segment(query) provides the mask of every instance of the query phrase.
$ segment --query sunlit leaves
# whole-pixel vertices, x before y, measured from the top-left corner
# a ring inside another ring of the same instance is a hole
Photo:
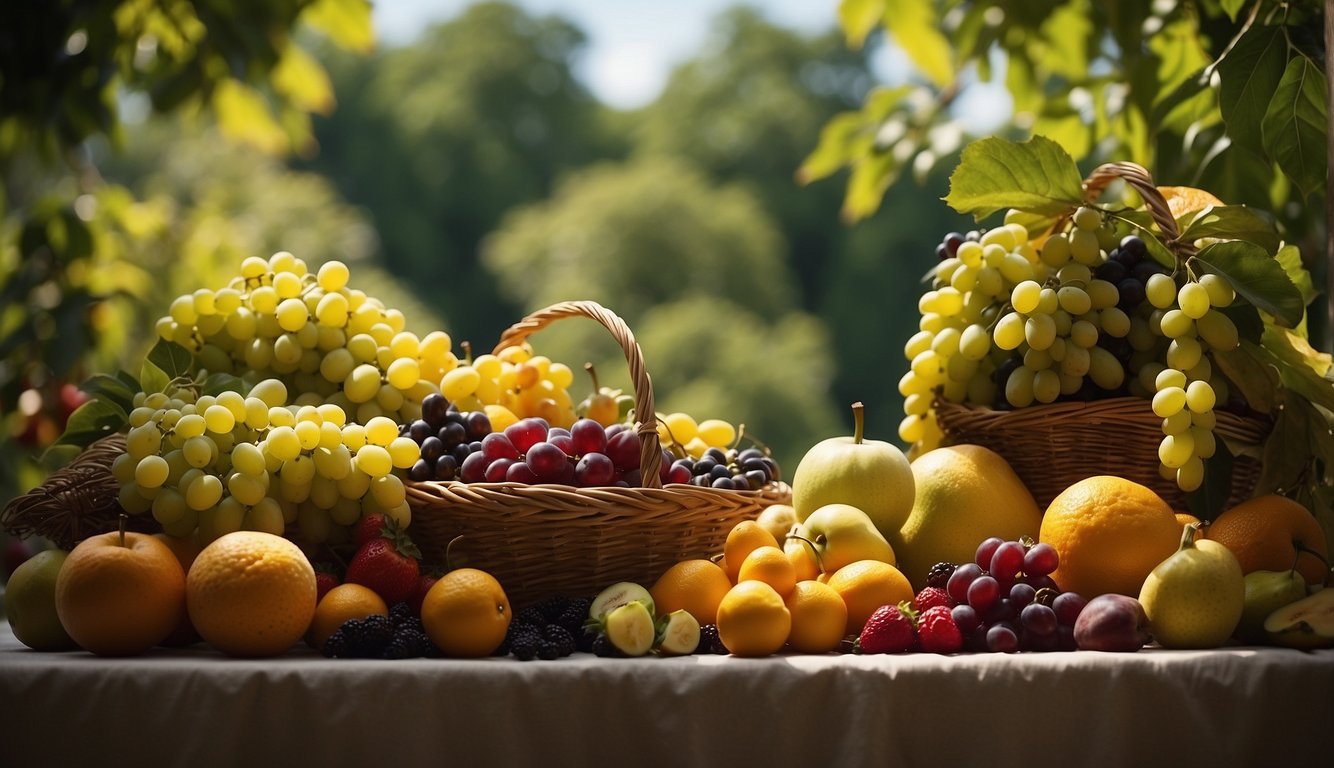
[[[1009,207],[1036,214],[1056,215],[1080,204],[1083,198],[1082,178],[1074,161],[1058,144],[1039,135],[1025,142],[1017,143],[998,138],[983,139],[968,146],[950,181],[950,192],[945,201],[958,212],[974,215],[978,220]]]
[[[359,53],[370,53],[375,47],[375,37],[371,16],[371,4],[365,0],[317,0],[302,12],[301,21],[326,34],[341,47]]]
[[[1324,187],[1327,165],[1326,119],[1327,109],[1327,81],[1323,70],[1304,55],[1290,60],[1261,122],[1262,142],[1265,150],[1305,195],[1315,193]]]
[[[1280,263],[1258,245],[1243,241],[1229,241],[1210,245],[1201,250],[1198,257],[1190,260],[1188,265],[1201,271],[1222,276],[1231,284],[1237,294],[1259,309],[1271,315],[1284,326],[1293,327],[1301,321],[1304,310],[1301,294]]]
[[[1236,144],[1258,150],[1261,146],[1261,119],[1265,114],[1283,76],[1287,55],[1287,43],[1281,27],[1255,27],[1243,35],[1217,68],[1220,76],[1219,97],[1219,109],[1227,125],[1229,135]]]

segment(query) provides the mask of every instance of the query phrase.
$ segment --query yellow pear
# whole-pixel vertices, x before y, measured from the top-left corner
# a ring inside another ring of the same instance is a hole
[[[1150,631],[1156,641],[1165,648],[1214,648],[1223,645],[1235,631],[1244,609],[1245,591],[1244,577],[1239,562],[1229,549],[1220,543],[1206,539],[1193,541],[1198,524],[1190,524],[1184,528],[1179,549],[1156,567],[1145,580],[1138,598],[1149,620]]]
[[[894,550],[869,517],[862,510],[847,504],[829,504],[814,510],[802,525],[813,548],[820,568],[823,572],[832,573],[847,564],[861,560],[876,560],[895,565],[896,561]]]

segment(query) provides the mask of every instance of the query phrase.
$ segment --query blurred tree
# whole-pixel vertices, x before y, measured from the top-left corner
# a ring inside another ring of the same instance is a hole
[[[127,133],[124,115],[183,113],[215,116],[221,136],[275,153],[310,147],[309,113],[331,110],[334,101],[323,68],[293,40],[298,29],[315,29],[342,47],[365,52],[374,42],[366,0],[286,0],[238,5],[172,0],[72,0],[58,3],[0,3],[0,198],[5,213],[0,225],[0,437],[15,461],[0,462],[0,495],[7,496],[40,480],[40,471],[30,458],[55,437],[72,401],[67,383],[83,379],[87,352],[96,347],[105,358],[116,355],[127,337],[111,299],[140,300],[154,289],[156,275],[135,266],[167,228],[172,211],[157,202],[143,202],[102,176],[93,147],[100,140],[119,146]]]
[[[584,42],[583,32],[557,17],[534,17],[508,3],[488,2],[471,6],[456,19],[428,29],[416,43],[381,54],[365,67],[331,59],[330,68],[343,105],[334,116],[316,125],[322,152],[311,166],[332,178],[347,199],[366,207],[381,237],[385,264],[415,287],[422,299],[448,307],[455,338],[491,339],[502,326],[516,319],[518,310],[497,293],[489,275],[476,268],[478,244],[510,207],[546,197],[560,173],[618,153],[616,140],[602,127],[602,107],[571,74],[573,60]]]

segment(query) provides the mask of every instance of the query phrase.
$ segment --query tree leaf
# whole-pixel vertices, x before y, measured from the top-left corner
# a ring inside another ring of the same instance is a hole
[[[371,4],[366,0],[317,0],[302,11],[299,20],[326,34],[341,48],[363,54],[371,53],[376,45],[371,13]]]
[[[1281,492],[1291,488],[1298,483],[1310,460],[1310,424],[1308,411],[1311,407],[1299,398],[1284,397],[1262,452],[1262,467],[1254,493],[1259,494]]]
[[[875,29],[880,22],[884,12],[885,0],[841,0],[838,9],[838,17],[840,25],[844,32],[849,47],[855,50],[861,48],[870,32]]]
[[[884,0],[884,24],[893,36],[895,42],[906,54],[919,71],[937,87],[944,88],[954,80],[953,52],[949,41],[940,31],[934,4],[912,0]]]
[[[1235,302],[1228,307],[1218,308],[1221,312],[1232,320],[1238,331],[1239,339],[1249,341],[1257,345],[1261,343],[1263,334],[1266,326],[1258,311],[1253,305],[1243,302]]]
[[[270,76],[275,90],[289,98],[293,104],[302,110],[324,115],[330,114],[334,106],[334,93],[328,74],[318,61],[294,43],[288,43]]]
[[[149,360],[145,360],[141,366],[139,378],[143,393],[150,393],[165,392],[171,380],[160,367]]]
[[[1280,264],[1301,293],[1304,304],[1309,306],[1319,293],[1315,288],[1312,276],[1303,264],[1299,247],[1288,243],[1277,251],[1275,258]]]
[[[223,373],[213,373],[206,378],[201,387],[202,394],[217,396],[219,394],[226,391],[233,391],[245,394],[247,390],[243,380],[235,375]]]
[[[1212,351],[1211,356],[1216,366],[1238,390],[1249,406],[1258,412],[1271,413],[1277,406],[1280,381],[1276,368],[1272,363],[1272,356],[1260,349],[1256,343],[1242,342],[1237,348],[1227,351]]]
[[[1272,220],[1255,210],[1245,206],[1211,206],[1196,214],[1184,229],[1180,239],[1191,242],[1210,237],[1231,240],[1244,240],[1259,244],[1267,253],[1278,250],[1280,240]]]
[[[1323,69],[1304,56],[1300,55],[1290,60],[1261,122],[1263,149],[1304,194],[1318,193],[1324,187],[1327,164],[1327,81]]]
[[[1220,0],[1220,5],[1222,9],[1232,21],[1236,21],[1238,14],[1248,0]]]
[[[950,191],[945,200],[956,212],[973,214],[979,220],[999,210],[1013,208],[1037,214],[1058,215],[1081,204],[1083,197],[1082,179],[1074,161],[1059,144],[1040,136],[1035,136],[1025,142],[1018,143],[995,137],[974,142],[964,149],[960,163],[950,178]]]
[[[841,215],[845,222],[853,223],[869,216],[878,209],[886,190],[897,177],[902,168],[895,160],[893,152],[872,152],[869,157],[855,165],[850,176]]]
[[[120,379],[106,374],[96,374],[83,383],[81,389],[94,397],[110,401],[127,413],[133,408],[134,394],[139,391],[137,387],[133,389]]]
[[[288,148],[289,143],[287,135],[273,117],[262,95],[251,87],[237,80],[229,78],[219,82],[213,92],[212,105],[217,115],[219,132],[230,140],[246,143],[270,154],[280,154]]]
[[[1245,241],[1229,241],[1206,246],[1189,265],[1203,272],[1216,274],[1225,278],[1237,293],[1259,309],[1274,316],[1279,323],[1287,327],[1294,327],[1303,319],[1304,307],[1300,293],[1279,263],[1259,246]]]
[[[829,176],[853,161],[852,145],[855,137],[866,126],[861,112],[849,112],[834,116],[822,128],[817,146],[804,160],[796,173],[797,184],[805,185]]]
[[[98,398],[86,402],[74,411],[67,421],[65,431],[55,443],[86,446],[98,439],[115,432],[124,426],[128,418],[126,413],[112,402]]]
[[[1214,455],[1204,461],[1204,478],[1200,487],[1187,495],[1186,499],[1189,512],[1202,521],[1211,521],[1223,511],[1231,494],[1234,457],[1224,442],[1219,440]]]
[[[181,345],[171,341],[160,339],[149,352],[147,359],[157,367],[170,379],[187,376],[193,373],[194,359],[192,354]]]
[[[1219,107],[1230,137],[1238,145],[1260,151],[1262,142],[1261,120],[1282,79],[1287,55],[1287,44],[1281,26],[1256,26],[1243,35],[1219,65]]]

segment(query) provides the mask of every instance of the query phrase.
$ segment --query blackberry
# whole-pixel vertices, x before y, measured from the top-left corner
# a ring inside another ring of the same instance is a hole
[[[513,624],[542,627],[546,625],[547,621],[543,613],[535,606],[528,606],[516,612],[511,623]]]
[[[595,656],[606,658],[615,657],[619,657],[623,655],[611,642],[605,633],[598,633],[593,641],[591,645],[591,651]]]
[[[389,615],[394,627],[399,627],[408,621],[416,618],[411,606],[405,602],[400,602],[393,605],[390,610]]]
[[[599,634],[596,629],[581,626],[577,631],[573,633],[576,643],[576,651],[587,653],[592,653],[594,643]]]
[[[328,658],[347,658],[347,645],[346,638],[340,627],[333,632],[326,640],[321,650],[322,655]]]
[[[957,567],[954,563],[940,562],[930,567],[927,577],[927,582],[928,586],[945,589],[949,579]]]
[[[511,653],[519,660],[526,661],[536,658],[540,647],[545,641],[542,629],[529,625],[520,625],[516,626],[512,624],[507,634],[507,638]]]
[[[570,604],[569,598],[557,595],[546,598],[539,602],[534,607],[542,616],[545,623],[551,623],[556,621]]]
[[[543,632],[544,639],[554,648],[554,654],[551,658],[565,657],[574,653],[576,649],[576,642],[573,634],[560,625],[552,624],[546,627]]]
[[[554,619],[553,623],[562,627],[576,638],[582,634],[584,622],[588,619],[588,613],[592,602],[591,598],[573,598],[568,604],[561,614]]]
[[[375,614],[361,619],[355,619],[344,622],[340,629],[344,635],[346,642],[346,656],[358,658],[379,658],[392,639],[393,627],[391,619],[387,616]]]
[[[421,631],[410,629],[401,629],[395,633],[394,637],[384,651],[383,658],[388,659],[397,659],[416,658],[429,656],[434,646],[426,635]]]
[[[696,652],[700,654],[728,654],[729,652],[721,642],[716,624],[705,624],[700,627],[700,640]]]

